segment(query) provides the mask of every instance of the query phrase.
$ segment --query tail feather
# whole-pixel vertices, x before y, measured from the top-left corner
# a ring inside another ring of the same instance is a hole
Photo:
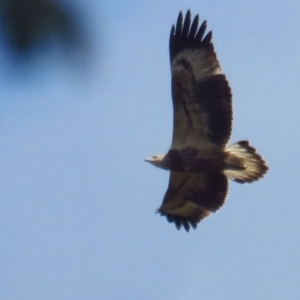
[[[229,167],[225,169],[224,174],[230,179],[240,183],[250,183],[254,181],[258,180],[267,172],[268,168],[265,162],[261,156],[257,154],[255,149],[250,145],[248,141],[241,141],[226,148],[227,158],[226,160]]]

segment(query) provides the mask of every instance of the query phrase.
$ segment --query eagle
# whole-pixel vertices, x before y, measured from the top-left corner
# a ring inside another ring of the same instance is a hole
[[[181,11],[179,14],[176,25],[171,27],[169,46],[172,81],[173,123],[173,136],[170,149],[166,154],[153,156],[144,160],[158,167],[170,171],[169,184],[162,203],[156,212],[164,216],[179,229],[183,226],[187,232],[192,226],[195,230],[198,223],[212,212],[216,212],[224,203],[227,196],[228,186],[228,179],[241,183],[250,183],[259,179],[267,172],[268,168],[265,162],[248,141],[241,141],[227,147],[231,133],[232,121],[232,93],[225,75],[223,74],[212,43],[212,32],[205,33],[207,25],[205,20],[199,27],[199,18],[198,14],[192,21],[190,10],[188,10],[184,19]]]

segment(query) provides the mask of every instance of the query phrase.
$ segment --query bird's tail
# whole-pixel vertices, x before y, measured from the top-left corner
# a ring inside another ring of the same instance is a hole
[[[268,168],[265,162],[261,156],[257,154],[255,148],[251,147],[248,141],[241,141],[226,148],[226,163],[228,167],[224,170],[224,174],[230,179],[240,183],[250,183],[259,179],[267,172]]]

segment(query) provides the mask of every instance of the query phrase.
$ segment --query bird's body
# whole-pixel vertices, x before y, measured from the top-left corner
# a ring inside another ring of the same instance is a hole
[[[172,79],[172,95],[174,116],[173,123],[173,137],[170,149],[165,155],[157,155],[145,160],[156,166],[171,171],[169,185],[161,207],[156,211],[163,215],[179,229],[183,226],[188,231],[191,226],[195,228],[202,219],[220,208],[224,203],[227,194],[228,178],[240,183],[255,181],[262,177],[268,169],[264,161],[248,141],[242,141],[227,147],[231,132],[232,118],[232,99],[231,90],[224,74],[222,72],[211,42],[212,32],[205,35],[206,21],[198,28],[199,17],[197,15],[192,22],[189,10],[183,23],[182,13],[179,14],[176,26],[171,28],[170,43],[170,55]]]
[[[187,148],[183,149],[173,149],[169,150],[167,154],[163,158],[157,166],[162,168],[166,170],[178,172],[217,172],[221,171],[225,169],[225,153],[220,151],[210,152],[206,152],[200,151],[195,148]]]

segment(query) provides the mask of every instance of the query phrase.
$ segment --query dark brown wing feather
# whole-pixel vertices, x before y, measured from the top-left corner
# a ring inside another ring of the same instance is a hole
[[[206,25],[206,21],[198,28],[199,19],[198,14],[191,23],[190,11],[188,11],[184,21],[181,13],[179,14],[176,26],[172,26],[170,37],[170,54],[172,78],[172,93],[174,113],[174,123],[172,148],[178,148],[188,146],[200,148],[211,148],[222,147],[226,145],[230,137],[232,117],[231,91],[225,76],[221,73],[221,69],[215,53],[211,40],[212,36],[211,32],[205,35]]]
[[[157,211],[162,215],[167,217],[168,222],[174,222],[178,230],[183,226],[189,232],[190,226],[196,228],[198,223],[212,212],[217,211],[224,203],[227,194],[228,182],[226,176],[222,173],[205,173],[199,174],[193,173],[171,172],[170,177],[169,185],[161,206]]]

